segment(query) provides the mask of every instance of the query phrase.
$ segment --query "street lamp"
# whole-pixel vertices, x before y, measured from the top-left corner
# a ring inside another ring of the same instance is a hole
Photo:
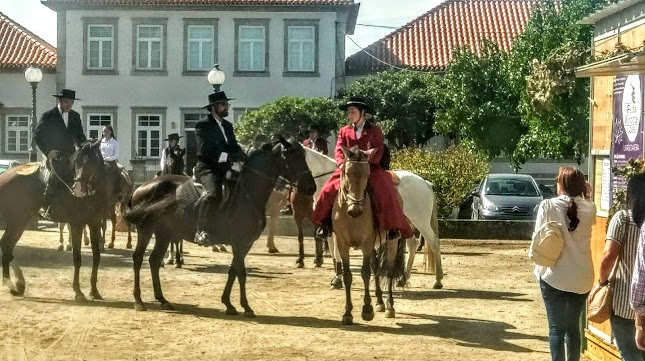
[[[219,64],[214,64],[214,67],[208,74],[207,78],[208,82],[213,86],[214,93],[215,92],[219,91],[221,86],[225,81],[225,76],[224,72],[219,69]]]
[[[40,68],[30,65],[25,72],[25,77],[26,81],[30,83],[32,88],[32,114],[29,121],[29,127],[31,135],[30,139],[29,156],[29,162],[37,162],[37,154],[36,150],[34,146],[35,128],[35,120],[37,116],[36,109],[36,91],[38,84],[42,79],[42,72]]]

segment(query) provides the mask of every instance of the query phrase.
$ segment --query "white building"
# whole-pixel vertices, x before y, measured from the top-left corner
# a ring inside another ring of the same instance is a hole
[[[55,77],[56,49],[5,15],[0,12],[0,159],[11,159],[23,162],[28,161],[31,135],[29,124],[32,111],[32,89],[29,83],[25,80],[24,73],[27,67],[32,64],[41,68],[43,73],[43,78],[37,88],[37,109],[38,115],[56,104],[56,99],[51,95],[56,94]]]
[[[281,96],[328,97],[335,91],[335,79],[344,73],[345,33],[353,33],[359,5],[352,0],[140,0],[47,0],[42,3],[58,13],[58,55],[56,88],[73,88],[83,100],[75,103],[75,109],[80,112],[89,136],[97,136],[105,123],[112,123],[120,146],[120,162],[130,168],[132,159],[140,159],[150,172],[157,170],[164,138],[171,132],[186,135],[181,144],[188,146],[188,169],[194,152],[194,123],[206,113],[201,109],[212,89],[205,77],[215,62],[226,75],[226,81],[222,88],[233,100],[229,120],[238,121],[246,112]]]

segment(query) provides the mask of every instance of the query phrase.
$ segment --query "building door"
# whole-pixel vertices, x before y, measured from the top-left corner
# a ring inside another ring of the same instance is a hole
[[[189,176],[193,176],[193,168],[197,162],[197,144],[195,132],[195,124],[205,116],[205,113],[183,113],[184,129],[184,133],[186,141],[186,154],[185,156],[186,172]]]

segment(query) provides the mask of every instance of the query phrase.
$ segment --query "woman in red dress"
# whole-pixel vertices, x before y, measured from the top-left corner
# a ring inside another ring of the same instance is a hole
[[[371,197],[373,210],[380,229],[388,230],[388,239],[399,237],[406,238],[412,237],[413,233],[409,223],[402,210],[396,190],[390,174],[379,165],[384,149],[384,137],[381,128],[370,121],[372,111],[362,98],[353,97],[339,108],[346,111],[351,124],[340,129],[334,153],[336,162],[340,166],[344,159],[340,146],[350,147],[357,146],[362,150],[375,149],[369,160],[370,168],[368,191]],[[331,224],[331,213],[340,185],[340,168],[338,168],[324,186],[314,208],[313,223],[319,227],[316,232],[317,237],[324,238],[328,237]]]

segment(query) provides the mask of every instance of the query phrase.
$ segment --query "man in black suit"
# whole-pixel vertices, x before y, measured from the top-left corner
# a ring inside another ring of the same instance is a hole
[[[75,97],[75,91],[67,89],[62,89],[61,93],[53,96],[59,99],[57,106],[43,113],[37,125],[34,140],[41,152],[55,165],[57,173],[68,183],[72,177],[67,160],[75,152],[75,146],[79,146],[86,140],[79,113],[71,109],[75,100],[80,100]],[[41,217],[52,221],[54,218],[51,212],[51,205],[62,184],[53,177],[48,177],[46,185],[43,207],[45,211],[41,211]]]
[[[229,102],[233,98],[228,98],[223,91],[217,91],[209,95],[208,99],[209,103],[204,108],[210,112],[207,118],[202,120],[196,124],[195,131],[197,142],[197,163],[195,167],[195,174],[203,185],[208,195],[200,205],[197,229],[196,242],[205,245],[214,244],[214,239],[210,239],[207,230],[208,216],[215,207],[221,202],[223,193],[222,187],[224,186],[226,174],[231,168],[232,163],[244,160],[245,154],[235,138],[232,124],[224,118],[228,116]]]

